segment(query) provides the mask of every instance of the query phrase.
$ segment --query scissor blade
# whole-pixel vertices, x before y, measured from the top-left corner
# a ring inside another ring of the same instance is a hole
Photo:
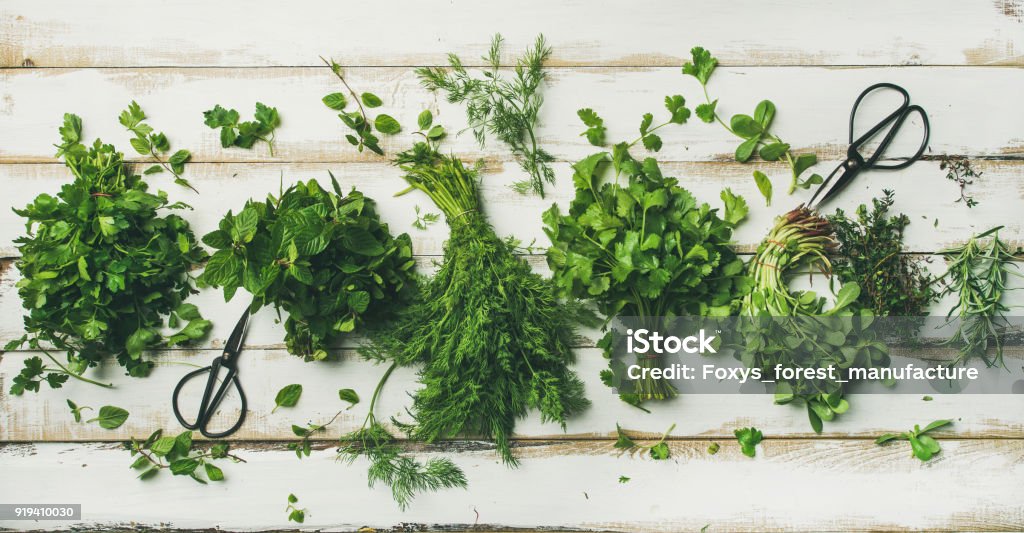
[[[224,352],[225,354],[236,355],[240,353],[247,329],[247,325],[250,314],[248,308],[240,318],[229,337],[225,345]]]

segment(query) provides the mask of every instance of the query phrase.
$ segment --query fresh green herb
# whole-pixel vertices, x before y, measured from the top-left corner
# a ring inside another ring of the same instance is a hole
[[[141,471],[139,479],[147,479],[156,475],[162,470],[167,469],[174,475],[187,475],[198,483],[205,484],[209,481],[223,481],[224,477],[223,471],[212,462],[221,459],[228,459],[236,463],[245,461],[239,457],[230,453],[228,443],[214,443],[206,451],[195,449],[191,431],[186,431],[176,436],[163,436],[162,430],[157,430],[145,440],[141,442],[133,438],[125,445],[135,459],[130,468]]]
[[[738,333],[744,339],[735,355],[749,368],[759,368],[769,376],[779,364],[784,368],[835,368],[888,366],[889,360],[887,348],[868,327],[874,316],[870,309],[857,306],[861,290],[855,282],[843,283],[832,308],[825,310],[826,299],[811,291],[790,291],[788,283],[797,270],[808,269],[829,273],[832,267],[827,255],[837,244],[828,221],[811,210],[801,206],[780,217],[747,266],[748,275],[754,280],[754,289],[743,298],[741,315],[747,317],[763,317],[768,320],[745,320],[739,322]],[[775,403],[782,405],[799,399],[805,402],[811,427],[820,434],[824,421],[830,421],[850,408],[843,396],[843,381],[836,380],[803,380],[777,383]]]
[[[753,116],[742,114],[733,115],[728,125],[719,114],[717,109],[718,99],[711,100],[707,91],[707,82],[719,63],[708,51],[701,47],[696,47],[691,50],[692,61],[683,65],[682,70],[684,74],[693,76],[699,81],[704,91],[705,103],[696,107],[696,113],[701,120],[707,123],[717,122],[728,131],[743,140],[735,151],[735,159],[740,162],[747,162],[756,151],[763,161],[775,161],[784,160],[791,168],[791,180],[787,194],[792,194],[797,187],[808,189],[813,185],[822,183],[823,179],[819,174],[812,174],[809,178],[801,179],[803,172],[817,163],[816,155],[812,153],[798,154],[791,151],[791,147],[769,130],[776,112],[776,106],[769,100],[763,100],[756,106]],[[755,172],[754,176],[759,189],[770,203],[771,195],[770,182],[763,173]]]
[[[841,209],[828,218],[839,245],[839,252],[833,260],[834,272],[842,283],[855,283],[862,289],[857,302],[864,308],[872,309],[876,316],[896,316],[913,317],[926,315],[928,306],[938,299],[939,294],[934,288],[934,279],[923,266],[921,260],[903,252],[904,230],[911,220],[905,215],[888,216],[894,201],[892,191],[886,190],[882,199],[874,199],[871,211],[863,204],[856,209],[856,219],[848,218]]]
[[[119,407],[107,405],[100,408],[97,417],[87,420],[86,423],[97,422],[99,426],[105,429],[115,429],[121,426],[126,421],[129,416],[129,412]]]
[[[285,511],[288,513],[288,520],[303,524],[307,510],[304,508],[301,509],[295,506],[299,499],[293,494],[289,494],[287,500],[288,503]]]
[[[912,456],[918,458],[921,462],[926,462],[941,451],[939,443],[931,436],[927,435],[927,433],[954,423],[950,420],[936,420],[929,424],[923,429],[916,425],[913,430],[898,434],[891,433],[882,435],[875,440],[875,443],[879,445],[895,440],[906,440],[910,442],[911,446]]]
[[[360,402],[360,398],[356,392],[352,389],[339,389],[339,397],[342,401],[347,402],[351,404],[349,408],[350,409]]]
[[[82,411],[87,410],[93,410],[93,408],[88,406],[83,406],[79,407],[76,403],[69,399],[65,400],[75,420],[75,422],[80,423],[82,420]]]
[[[335,421],[342,413],[340,410],[332,419],[325,423],[319,424],[309,423],[304,427],[293,424],[291,427],[293,434],[301,438],[299,442],[292,442],[287,445],[288,449],[294,451],[299,459],[310,456],[311,452],[311,439],[315,434],[323,431]]]
[[[301,384],[291,384],[282,388],[277,394],[275,398],[275,406],[272,410],[272,413],[276,411],[278,407],[294,407],[300,398],[303,391],[303,388]]]
[[[52,388],[59,388],[70,377],[101,386],[112,386],[84,378],[81,374],[89,367],[98,365],[103,357],[113,354],[132,376],[145,376],[154,364],[141,358],[143,351],[203,337],[211,326],[198,315],[177,333],[165,338],[161,333],[165,317],[183,306],[182,300],[195,292],[188,271],[206,258],[186,222],[180,215],[161,215],[159,210],[188,208],[184,203],[170,204],[165,193],[152,194],[115,148],[98,140],[88,147],[82,144],[82,122],[77,115],[65,114],[57,154],[75,177],[74,182],[64,185],[56,197],[43,193],[25,208],[13,210],[26,220],[27,235],[15,239],[21,257],[15,262],[22,278],[17,284],[23,307],[29,311],[24,320],[26,335],[5,345],[5,350],[13,350],[27,344],[30,349],[42,351],[55,367],[45,366],[39,357],[27,358],[20,374],[14,377],[10,394],[21,395],[25,390],[37,392],[43,380]],[[68,366],[61,363],[46,350],[50,347],[67,353]]]
[[[733,302],[749,290],[751,282],[743,276],[743,263],[730,245],[733,229],[749,211],[745,200],[725,188],[721,196],[725,204],[724,219],[707,204],[699,204],[689,192],[679,186],[676,178],[664,176],[655,159],[634,160],[627,150],[639,140],[616,145],[612,153],[602,152],[589,156],[574,165],[575,196],[565,215],[556,204],[543,214],[545,231],[553,244],[546,254],[556,283],[570,297],[594,300],[600,313],[610,320],[618,315],[646,318],[688,315],[727,316],[735,310]],[[647,377],[635,381],[635,389],[619,394],[625,402],[638,406],[648,399],[660,400],[675,396],[676,392],[669,381]],[[610,357],[614,332],[610,330],[600,344],[613,370],[625,364]],[[676,123],[685,116],[675,104],[682,97],[666,97],[666,104],[672,114],[668,123]],[[610,386],[618,385],[612,379],[625,373],[604,371],[604,381]],[[639,358],[640,365],[658,366],[657,357]],[[614,170],[614,177],[605,177],[609,169]],[[648,140],[654,129],[645,129]]]
[[[421,208],[418,205],[414,206],[416,216],[416,220],[412,223],[414,227],[421,230],[426,230],[428,226],[432,225],[440,219],[440,214],[431,212],[421,213]]]
[[[577,115],[588,128],[584,133],[579,136],[585,136],[590,144],[594,146],[605,146],[605,141],[606,129],[604,126],[603,120],[596,112],[589,108],[585,108],[577,111]]]
[[[377,96],[371,93],[364,92],[361,97],[356,95],[344,77],[344,72],[341,66],[332,60],[328,60],[320,57],[342,83],[351,99],[356,103],[357,110],[346,112],[345,110],[350,100],[344,93],[338,92],[329,94],[323,97],[322,101],[328,108],[340,112],[338,116],[346,126],[352,130],[353,134],[346,134],[346,140],[361,152],[365,148],[379,155],[384,155],[383,149],[379,145],[379,138],[373,133],[375,128],[377,132],[387,135],[398,134],[401,130],[401,125],[397,120],[386,114],[379,114],[373,119],[366,113],[365,108],[376,108],[382,106],[382,100]]]
[[[983,173],[974,169],[970,160],[964,157],[960,157],[944,155],[940,157],[940,170],[947,171],[946,179],[958,184],[960,196],[955,202],[963,202],[969,209],[979,204],[974,197],[967,194],[966,189],[968,185],[973,185],[975,179],[980,178]]]
[[[1007,323],[1005,316],[1010,309],[1003,301],[1010,275],[1021,276],[1010,269],[1018,266],[1014,263],[1017,254],[999,236],[1000,225],[978,235],[972,236],[966,244],[941,251],[947,262],[947,272],[942,276],[946,284],[943,295],[951,294],[957,296],[957,301],[946,317],[956,316],[957,331],[947,343],[959,345],[959,355],[952,365],[964,363],[974,357],[981,357],[988,366],[1004,366],[1003,357],[1002,335]],[[988,355],[989,348],[994,348],[994,358]]]
[[[428,138],[398,155],[397,162],[410,186],[399,195],[416,189],[424,192],[443,212],[452,231],[444,249],[444,258],[436,275],[423,285],[421,298],[402,313],[396,323],[382,330],[373,343],[362,349],[365,356],[380,360],[389,359],[401,365],[423,364],[419,379],[424,386],[413,394],[412,414],[416,422],[408,429],[411,438],[429,442],[466,433],[493,439],[506,465],[517,465],[510,443],[516,419],[525,416],[531,407],[540,410],[542,419],[564,425],[567,418],[588,406],[580,379],[570,369],[575,322],[582,318],[582,305],[560,302],[554,284],[533,272],[527,263],[515,256],[507,242],[498,237],[481,212],[477,171],[465,167],[458,158],[438,152],[436,142]]]
[[[486,134],[493,135],[508,146],[530,178],[512,186],[517,192],[525,193],[531,190],[543,197],[545,183],[554,183],[554,170],[548,165],[555,159],[539,145],[535,133],[539,111],[543,101],[538,89],[546,76],[542,64],[552,54],[542,35],[538,36],[533,47],[517,60],[512,79],[507,81],[501,74],[501,60],[502,36],[494,35],[488,54],[483,58],[490,68],[482,73],[483,79],[471,77],[456,54],[449,54],[450,70],[433,67],[425,67],[415,70],[425,88],[434,91],[443,90],[449,102],[456,103],[465,102],[469,125],[481,147],[485,144]]]
[[[290,353],[312,360],[323,360],[328,356],[327,349],[332,342],[357,329],[381,322],[407,296],[414,266],[411,241],[406,233],[394,238],[379,218],[373,201],[353,189],[346,197],[332,174],[333,193],[324,190],[315,181],[301,182],[263,202],[251,201],[235,216],[230,211],[219,224],[219,229],[204,236],[203,242],[218,250],[211,258],[199,280],[206,285],[224,288],[225,299],[230,300],[240,286],[254,295],[253,310],[271,304],[287,313],[285,342]]]
[[[924,401],[933,401],[933,397],[931,396],[925,395],[927,396],[923,396],[922,399]]]
[[[275,130],[280,124],[280,119],[277,109],[257,101],[254,121],[239,122],[240,116],[236,110],[232,109],[228,110],[219,105],[210,110],[204,112],[204,123],[212,129],[220,129],[220,140],[222,147],[227,148],[234,146],[249,149],[258,141],[267,142],[270,156],[274,157],[274,146]]]
[[[136,136],[129,141],[132,146],[139,154],[152,157],[157,163],[146,169],[143,173],[147,175],[161,172],[165,170],[173,175],[175,183],[189,188],[198,193],[194,187],[180,175],[184,172],[184,166],[191,158],[191,153],[187,150],[178,150],[165,160],[164,156],[170,151],[170,144],[165,134],[161,132],[155,134],[152,127],[145,123],[147,117],[137,102],[132,101],[128,108],[120,114],[119,121],[126,129]]]
[[[655,460],[664,460],[670,458],[670,449],[666,441],[667,437],[672,432],[676,425],[673,423],[657,442],[649,446],[638,445],[633,439],[626,434],[619,424],[616,424],[617,440],[614,446],[617,449],[629,450],[630,452],[646,450],[651,457]]]
[[[756,456],[756,445],[762,441],[763,435],[761,431],[753,427],[736,429],[733,433],[741,447],[742,454],[752,458]]]
[[[707,450],[708,454],[713,455],[717,454],[720,449],[720,444],[716,442],[712,442],[708,447]]]
[[[367,415],[361,428],[342,437],[338,451],[338,458],[350,464],[361,456],[366,457],[371,463],[368,473],[368,483],[371,488],[375,483],[381,482],[390,487],[394,499],[401,509],[406,509],[416,495],[423,492],[436,491],[445,488],[465,488],[467,484],[463,471],[448,458],[432,458],[424,464],[402,454],[402,449],[392,435],[375,419],[374,408],[380,393],[397,364],[393,363],[385,372],[374,390]]]
[[[622,475],[620,475],[618,480],[620,484],[624,484],[629,482],[632,478]]]

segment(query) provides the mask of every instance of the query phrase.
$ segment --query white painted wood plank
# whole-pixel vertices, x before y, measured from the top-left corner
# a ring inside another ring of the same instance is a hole
[[[332,171],[346,191],[353,186],[377,201],[380,215],[395,234],[409,232],[417,255],[440,255],[449,230],[442,221],[424,231],[412,228],[416,205],[429,212],[439,212],[425,195],[415,192],[397,198],[392,195],[406,186],[398,169],[387,164],[235,164],[191,164],[186,174],[201,193],[197,195],[159,175],[146,178],[154,189],[167,191],[172,199],[189,203],[196,209],[181,212],[199,236],[216,229],[219,221],[229,209],[237,212],[249,198],[262,198],[300,180],[316,179],[329,187],[328,171]],[[960,196],[956,185],[946,180],[937,162],[923,161],[897,173],[871,172],[863,174],[826,207],[826,213],[840,207],[849,211],[892,188],[897,196],[894,209],[912,217],[905,236],[906,249],[913,252],[933,252],[997,225],[1003,225],[1002,238],[1012,240],[1024,239],[1024,226],[1014,214],[1019,210],[1024,192],[1020,178],[1024,162],[980,161],[975,166],[986,174],[968,189],[981,204],[973,210],[955,202]],[[662,165],[664,174],[675,177],[701,201],[721,209],[720,191],[726,187],[747,198],[750,214],[733,235],[741,251],[754,251],[777,216],[808,200],[812,191],[800,191],[791,197],[777,191],[771,206],[766,206],[750,174],[752,168],[737,164],[713,163],[671,163]],[[538,247],[550,246],[540,215],[556,202],[566,212],[574,194],[569,164],[560,163],[555,166],[558,178],[545,199],[517,194],[508,186],[522,177],[515,166],[507,164],[486,172],[482,181],[483,208],[500,236],[513,235],[527,243],[535,240]],[[40,193],[56,194],[71,178],[69,172],[61,166],[37,164],[0,165],[0,182],[5,184],[6,195],[0,202],[0,257],[17,257],[13,241],[25,232],[24,220],[11,211],[29,204]],[[788,171],[774,166],[777,188],[782,188]]]
[[[470,490],[451,490],[420,496],[406,512],[400,512],[384,486],[366,488],[364,462],[349,466],[336,462],[333,448],[318,450],[301,462],[289,451],[241,448],[236,451],[248,464],[224,464],[226,481],[205,486],[164,473],[149,481],[135,480],[128,453],[116,445],[40,444],[0,446],[0,467],[13,482],[0,485],[0,500],[15,503],[45,502],[82,503],[82,523],[12,521],[2,525],[19,529],[126,527],[248,530],[287,529],[350,531],[363,527],[387,529],[429,524],[438,529],[557,528],[633,532],[696,531],[709,524],[708,531],[1017,530],[1024,528],[1024,505],[1018,495],[1024,488],[1024,441],[942,440],[942,454],[925,465],[910,456],[905,443],[880,448],[869,441],[767,440],[760,444],[755,460],[741,455],[735,442],[723,442],[721,451],[713,456],[706,454],[707,441],[672,442],[672,459],[658,462],[640,455],[620,454],[609,441],[527,445],[519,450],[525,460],[519,470],[507,470],[486,448],[448,454],[467,474]],[[303,526],[286,521],[285,503],[288,493],[294,493],[307,512]],[[438,457],[439,451],[418,452],[420,458]],[[632,478],[628,483],[618,483],[620,474]]]
[[[74,112],[83,118],[86,139],[100,137],[133,154],[126,133],[116,117],[133,99],[138,101],[157,129],[166,133],[175,148],[190,148],[197,161],[272,161],[262,143],[252,150],[220,147],[218,132],[204,126],[202,112],[218,104],[237,109],[243,117],[251,117],[256,100],[278,108],[283,122],[276,134],[276,161],[325,161],[382,160],[368,152],[361,156],[343,139],[346,132],[336,114],[321,103],[322,96],[342,89],[327,68],[198,69],[0,70],[0,162],[50,162],[63,112]],[[1024,82],[1024,69],[992,68],[722,68],[714,74],[710,90],[721,114],[752,113],[759,100],[769,98],[779,107],[772,130],[799,151],[815,150],[821,160],[846,156],[848,112],[858,93],[873,83],[886,80],[906,86],[915,102],[928,110],[932,125],[931,154],[952,153],[995,156],[1024,156],[1024,141],[1017,125],[1024,121],[1024,109],[1003,104],[1014,99]],[[675,67],[630,69],[600,68],[552,70],[538,129],[541,144],[560,160],[575,161],[597,150],[579,135],[584,129],[575,111],[590,106],[605,118],[609,141],[635,140],[641,115],[649,111],[663,121],[665,94],[683,94],[691,108],[704,101],[699,84]],[[393,115],[411,132],[418,114],[426,105],[434,109],[437,120],[456,132],[466,127],[464,108],[422,88],[410,68],[350,68],[349,83],[357,90],[379,94],[386,104],[377,111]],[[691,124],[661,129],[665,145],[658,158],[665,161],[730,160],[739,140],[717,124],[705,124],[693,116]],[[468,131],[447,145],[456,152],[509,160],[508,150],[498,142],[481,151]],[[919,125],[912,118],[889,155],[909,155],[919,146]],[[881,98],[865,102],[864,127],[888,112],[891,103]],[[406,132],[385,139],[383,145],[388,153],[408,147],[413,138]],[[984,97],[980,97],[978,87],[985,87]]]
[[[83,441],[143,438],[156,428],[179,428],[170,408],[171,393],[180,378],[194,368],[183,364],[206,365],[219,353],[210,351],[190,352],[177,351],[157,354],[158,365],[147,379],[128,378],[112,361],[88,373],[89,378],[116,384],[111,390],[71,380],[61,389],[15,397],[6,393],[12,378],[20,371],[23,359],[38,353],[8,352],[0,361],[0,441]],[[607,365],[598,348],[577,348],[576,370],[586,384],[586,392],[593,405],[581,415],[572,419],[564,432],[555,424],[542,424],[536,412],[517,424],[517,436],[530,439],[615,438],[615,422],[630,430],[659,435],[675,423],[674,436],[730,438],[735,428],[755,425],[772,436],[815,438],[803,406],[775,406],[770,395],[730,395],[685,394],[670,402],[649,402],[650,415],[625,404],[599,381],[599,373]],[[244,425],[233,440],[296,440],[290,428],[292,424],[325,423],[341,411],[338,421],[317,438],[331,440],[362,425],[373,390],[386,367],[367,362],[348,349],[335,362],[305,363],[281,350],[246,350],[241,357],[239,370],[250,408]],[[974,437],[1024,437],[1024,395],[933,395],[933,401],[922,401],[920,394],[852,394],[850,411],[827,425],[823,437],[850,436],[873,438],[885,432],[901,431],[939,419],[955,419],[957,424],[945,434]],[[377,403],[376,417],[385,422],[393,416],[410,423],[405,409],[411,405],[408,393],[419,388],[415,368],[396,369]],[[131,411],[127,424],[116,430],[105,430],[94,424],[74,423],[65,400],[98,408],[109,403]],[[294,408],[281,408],[272,413],[276,392],[292,382],[303,385],[303,396]],[[353,388],[363,401],[351,408],[338,399],[337,390],[343,388]],[[238,400],[225,400],[226,412],[237,413]],[[1021,354],[1017,349],[1007,359],[1017,363]],[[199,392],[183,397],[197,403]],[[993,368],[981,372],[1001,372]]]
[[[953,65],[1020,64],[1023,43],[1021,6],[1016,1],[980,2],[937,1],[795,2],[789,0],[716,2],[656,2],[632,10],[610,1],[520,2],[512,9],[488,2],[395,0],[372,10],[349,2],[315,1],[296,7],[266,0],[211,3],[194,0],[144,6],[122,0],[86,4],[66,3],[57,8],[29,0],[6,1],[0,14],[0,66],[122,66],[153,65],[225,66],[314,65],[318,54],[331,55],[348,64],[438,64],[450,50],[478,62],[494,31],[503,32],[513,50],[523,49],[539,31],[547,35],[556,51],[552,63],[574,65],[678,65],[693,45],[714,48],[725,62],[756,65],[847,64],[948,64]],[[113,13],[130,13],[132,24]]]

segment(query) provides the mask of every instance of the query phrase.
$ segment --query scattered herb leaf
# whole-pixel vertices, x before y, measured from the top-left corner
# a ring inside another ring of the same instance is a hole
[[[228,110],[218,104],[212,109],[204,112],[204,124],[213,129],[220,129],[220,140],[222,147],[227,148],[234,146],[247,149],[251,149],[257,141],[267,142],[270,156],[274,157],[274,146],[275,130],[280,124],[280,119],[277,109],[257,102],[253,121],[240,122],[240,115],[235,109]]]
[[[876,444],[881,445],[894,440],[905,440],[910,442],[911,446],[911,455],[923,462],[930,460],[934,455],[938,454],[941,450],[939,443],[931,436],[926,434],[932,431],[954,423],[950,420],[936,420],[929,424],[923,429],[918,425],[915,425],[914,429],[910,431],[898,434],[883,434],[875,440]]]
[[[736,429],[734,432],[736,438],[741,447],[742,454],[752,458],[756,456],[756,445],[762,441],[763,435],[761,431],[753,427]]]
[[[277,394],[275,398],[275,406],[272,410],[272,413],[276,411],[278,407],[294,407],[297,403],[303,391],[303,388],[301,384],[291,384],[282,388]]]

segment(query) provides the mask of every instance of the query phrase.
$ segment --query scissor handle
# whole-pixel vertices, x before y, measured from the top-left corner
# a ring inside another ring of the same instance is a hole
[[[239,380],[233,359],[219,357],[209,366],[188,373],[178,382],[172,394],[172,410],[179,423],[187,429],[200,431],[203,436],[214,439],[229,436],[239,429],[243,423],[247,412],[247,401]],[[207,426],[227,392],[230,384],[234,386],[241,400],[241,409],[239,418],[235,424],[225,431],[215,433],[208,430]],[[209,374],[195,422],[188,422],[181,414],[179,406],[179,394],[186,383],[204,373]],[[221,365],[229,371],[214,394],[213,391]]]
[[[907,167],[920,158],[927,146],[930,135],[930,125],[926,114],[920,106],[910,104],[909,94],[903,87],[887,82],[881,82],[866,88],[857,98],[851,110],[849,122],[849,140],[848,159],[855,162],[860,169],[873,168],[893,170]],[[867,95],[879,89],[889,89],[897,91],[902,97],[902,101],[898,107],[874,126],[858,138],[854,139],[855,117],[861,103]],[[924,135],[918,151],[911,157],[898,163],[886,164],[877,163],[891,143],[907,118],[911,113],[917,113],[922,119],[924,126]],[[884,137],[872,154],[866,158],[859,152],[863,145],[885,128],[889,128]]]

